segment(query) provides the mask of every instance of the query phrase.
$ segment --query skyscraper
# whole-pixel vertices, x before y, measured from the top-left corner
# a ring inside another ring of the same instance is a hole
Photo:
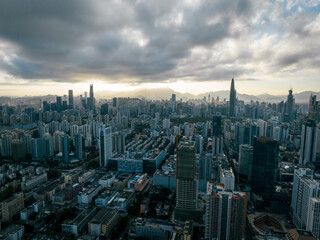
[[[195,142],[191,141],[184,141],[179,144],[177,151],[176,176],[177,181],[176,186],[177,189],[176,194],[176,210],[188,211],[189,210],[197,210],[198,184],[198,177],[196,173],[196,149]]]
[[[176,112],[176,94],[172,94],[172,112]]]
[[[309,118],[314,119],[318,124],[320,121],[320,101],[317,101],[316,99],[316,95],[312,95],[310,96],[309,105]]]
[[[82,134],[80,133],[76,133],[74,136],[75,153],[75,155],[79,160],[83,160],[83,149],[82,138]]]
[[[251,180],[252,172],[253,151],[253,147],[249,145],[240,145],[239,150],[240,148],[239,155],[239,173],[240,177],[248,181],[250,181]]]
[[[69,136],[68,134],[64,134],[61,136],[62,152],[62,160],[65,162],[69,162]]]
[[[230,91],[229,108],[229,115],[230,117],[234,117],[235,116],[235,112],[236,96],[236,92],[234,84],[234,79],[232,78],[231,86]]]
[[[218,155],[223,154],[223,138],[221,128],[221,116],[213,116],[212,125],[212,134],[213,132],[212,141],[212,154],[214,155]]]
[[[111,127],[106,127],[105,125],[101,125],[99,131],[99,151],[100,167],[107,167],[108,159],[110,159],[112,156],[112,131]]]
[[[74,108],[73,94],[73,90],[69,90],[68,92],[69,94],[68,99],[69,97],[69,108],[72,109]]]
[[[251,185],[252,187],[252,191],[255,193],[261,194],[264,198],[268,199],[274,191],[274,187],[276,180],[277,176],[278,162],[278,142],[270,138],[259,137],[255,137],[254,140],[253,151],[252,174],[252,181]]]
[[[89,101],[89,105],[88,103],[89,107],[89,111],[90,110],[94,111],[95,109],[95,102],[93,88],[93,84],[90,84],[90,90]]]
[[[223,186],[216,186],[214,183],[208,182],[206,201],[205,229],[205,239],[215,239],[224,240],[231,239],[238,240],[244,239],[245,235],[246,217],[247,201],[247,197],[245,193],[241,192],[224,191]]]
[[[287,100],[285,104],[285,113],[287,116],[290,123],[292,121],[294,116],[293,117],[294,113],[293,115],[294,105],[295,101],[292,92],[293,94],[292,88],[291,90],[290,88],[289,93],[287,97]]]
[[[299,163],[303,165],[306,164],[310,163],[314,164],[316,161],[317,148],[318,134],[318,127],[316,124],[315,120],[311,119],[307,119],[302,126],[301,138],[300,155],[300,159]]]
[[[58,112],[61,112],[62,110],[62,97],[61,96],[57,96],[56,99],[56,107]]]
[[[298,229],[306,229],[307,222],[309,217],[308,215],[309,211],[309,200],[314,197],[320,197],[320,182],[313,179],[313,170],[306,168],[300,168],[295,170],[294,175],[293,187],[292,192],[291,206],[292,218],[294,223]]]

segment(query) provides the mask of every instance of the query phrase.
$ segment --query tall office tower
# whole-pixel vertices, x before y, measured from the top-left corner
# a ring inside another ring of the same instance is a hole
[[[74,136],[75,153],[75,155],[80,161],[83,160],[83,149],[82,138],[82,134],[80,133],[76,133]]]
[[[212,125],[212,130],[213,136],[218,136],[222,134],[221,129],[221,116],[213,116]]]
[[[199,179],[198,190],[201,192],[205,193],[207,189],[207,182],[211,180],[212,178],[212,172],[213,168],[212,163],[212,155],[210,154],[204,154],[200,156],[199,160],[198,173]]]
[[[308,217],[306,226],[306,230],[312,233],[315,238],[320,239],[320,198],[310,198],[309,201]]]
[[[118,100],[115,96],[113,99],[113,106],[114,108],[118,108]]]
[[[62,110],[62,97],[61,96],[57,96],[56,99],[56,110],[59,112],[63,111]]]
[[[172,94],[172,112],[176,112],[176,94]]]
[[[196,171],[196,149],[195,142],[191,141],[184,141],[179,144],[177,151],[176,174],[176,210],[188,211],[189,210],[197,210],[198,186],[198,177]]]
[[[68,95],[69,101],[69,108],[72,109],[74,108],[74,103],[73,94],[73,90],[69,90],[68,92],[69,96]]]
[[[101,113],[100,111],[101,115],[105,115],[109,113],[108,110],[109,107],[107,103],[105,103],[101,105]]]
[[[309,217],[308,215],[309,211],[309,206],[310,208],[309,201],[310,199],[316,197],[320,197],[320,182],[313,179],[313,170],[306,168],[302,168],[294,170],[294,176],[292,193],[291,206],[292,218],[294,223],[298,229],[306,229],[307,221]]]
[[[241,192],[224,191],[224,189],[220,186],[215,186],[215,183],[208,182],[208,185],[206,199],[205,230],[205,239],[212,239],[227,240],[231,239],[238,240],[245,239],[246,214],[247,204],[247,196],[245,193]]]
[[[309,118],[314,119],[318,124],[320,121],[320,101],[317,101],[316,99],[316,95],[312,95],[310,96],[309,105]]]
[[[301,138],[300,155],[300,159],[299,163],[302,165],[312,163],[313,165],[316,161],[317,148],[318,134],[318,127],[316,124],[315,120],[311,119],[307,119],[302,126]]]
[[[62,134],[61,136],[62,152],[62,160],[65,162],[69,162],[69,135],[67,134]]]
[[[270,138],[254,137],[253,153],[252,174],[252,179],[251,184],[253,193],[261,194],[264,199],[270,200],[269,197],[272,197],[272,193],[274,192],[274,186],[277,178],[278,160],[278,142]]]
[[[90,84],[90,89],[89,104],[89,110],[90,110],[94,111],[95,109],[95,102],[93,88],[93,84]]]
[[[221,127],[221,116],[213,116],[212,125],[212,134],[213,132],[212,141],[212,154],[214,155],[218,155],[223,154],[223,139]]]
[[[239,177],[247,181],[251,181],[252,174],[252,170],[253,152],[253,147],[249,145],[240,145],[239,149]]]
[[[229,115],[230,117],[234,117],[235,116],[235,112],[236,96],[236,92],[234,84],[234,79],[232,78],[231,86],[230,91],[229,108]]]
[[[285,113],[287,116],[290,123],[293,120],[294,116],[294,108],[295,100],[292,93],[293,92],[290,88],[289,93],[287,97],[287,100],[285,104]]]
[[[110,127],[106,127],[105,125],[101,125],[99,129],[99,151],[100,167],[107,167],[108,161],[112,156],[112,128]]]

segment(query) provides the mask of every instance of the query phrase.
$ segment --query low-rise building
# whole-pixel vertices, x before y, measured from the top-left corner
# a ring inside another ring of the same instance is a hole
[[[118,220],[118,212],[119,211],[111,209],[104,208],[100,209],[97,213],[88,224],[88,232],[92,235],[98,236],[102,234],[107,236],[111,231],[116,224]]]
[[[16,194],[10,198],[2,202],[2,215],[3,221],[10,221],[15,214],[19,213],[24,207],[24,195],[22,192]]]
[[[47,181],[47,173],[44,173],[38,176],[36,176],[30,180],[23,182],[21,184],[22,191],[29,191],[29,190],[34,188],[36,186],[46,181]]]
[[[62,232],[65,232],[75,234],[73,235],[78,236],[79,231],[85,226],[87,225],[87,224],[94,215],[96,213],[97,209],[96,207],[92,208],[91,207],[87,209],[85,209],[75,218],[71,220],[67,220],[63,222],[62,227]]]
[[[3,240],[21,240],[23,236],[24,232],[24,226],[22,225],[11,225],[5,229],[1,231],[0,232],[0,239]]]
[[[99,191],[102,190],[102,186],[100,185],[95,185],[97,186],[88,187],[90,188],[83,189],[83,191],[79,193],[78,198],[78,203],[81,204],[90,204],[94,196],[98,195]]]
[[[149,182],[147,178],[147,174],[146,173],[144,174],[139,174],[135,175],[132,179],[128,181],[128,188],[134,189],[135,191],[139,192],[143,191],[146,186],[148,183]]]

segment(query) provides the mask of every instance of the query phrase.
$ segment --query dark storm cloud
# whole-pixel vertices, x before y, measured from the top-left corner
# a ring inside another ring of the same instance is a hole
[[[292,53],[290,48],[280,53],[273,49],[264,50],[272,53],[267,56],[274,61],[266,61],[263,52],[259,53],[259,46],[252,50],[250,45],[244,45],[232,50],[240,53],[226,57],[229,50],[219,49],[221,43],[229,39],[241,42],[257,29],[253,20],[259,12],[265,10],[261,2],[245,0],[223,1],[203,0],[198,4],[191,0],[189,5],[183,1],[164,0],[160,1],[144,1],[134,0],[120,1],[116,0],[112,1],[97,0],[93,1],[79,0],[58,1],[54,0],[35,0],[23,1],[11,0],[0,2],[0,72],[4,71],[10,75],[25,79],[51,79],[55,81],[76,81],[71,76],[88,75],[93,74],[102,78],[111,79],[131,78],[138,79],[142,82],[165,81],[169,79],[188,78],[192,77],[197,80],[223,80],[246,73],[255,72],[256,68],[249,69],[243,65],[251,61],[272,65],[272,71],[280,71],[284,67],[308,58],[303,49]],[[310,37],[314,38],[313,30],[303,28],[312,20],[308,14],[297,15],[291,14],[286,19],[280,14],[278,18],[282,30],[288,29],[287,36],[288,40],[292,36],[297,40]],[[206,59],[193,57],[192,52],[198,46],[208,51],[202,55],[209,55],[221,50],[221,56],[215,59],[209,57]],[[5,47],[1,47],[1,40],[10,43],[10,51]],[[266,17],[273,15],[266,12]],[[273,21],[270,16],[269,23]]]
[[[188,6],[181,2],[165,1],[85,1],[78,0],[60,1],[39,1],[33,0],[29,1],[0,1],[0,38],[13,44],[15,53],[7,58],[0,68],[11,75],[27,79],[64,79],[68,81],[67,77],[71,74],[95,74],[108,77],[119,76],[135,77],[144,81],[159,81],[174,77],[168,73],[176,68],[178,61],[189,56],[190,50],[196,46],[211,46],[225,38],[232,37],[237,33],[230,30],[233,23],[237,21],[244,21],[251,15],[251,5],[249,1],[241,0],[231,2],[225,1],[204,1],[200,4],[195,6]],[[174,18],[176,13],[182,14],[182,20],[178,23],[170,22],[170,15]],[[208,24],[211,18],[219,19],[212,24]],[[128,29],[129,33],[124,34]]]

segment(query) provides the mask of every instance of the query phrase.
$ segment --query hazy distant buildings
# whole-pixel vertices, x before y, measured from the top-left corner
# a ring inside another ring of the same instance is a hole
[[[172,112],[175,113],[176,111],[176,94],[172,94]]]
[[[90,84],[90,90],[88,102],[88,109],[92,111],[95,111],[95,101],[94,97],[93,84]]]
[[[69,90],[68,92],[69,96],[68,94],[69,102],[69,108],[72,109],[74,108],[73,94],[73,90]]]

